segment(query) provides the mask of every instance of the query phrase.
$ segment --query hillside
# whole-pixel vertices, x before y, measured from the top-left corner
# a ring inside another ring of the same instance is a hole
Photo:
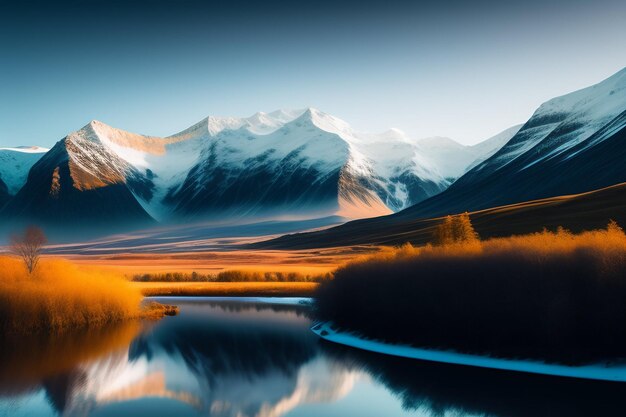
[[[470,216],[473,226],[482,238],[498,237],[538,232],[545,228],[553,230],[560,226],[575,232],[603,228],[612,219],[622,225],[626,225],[626,182],[617,185],[586,193],[542,199],[471,212]],[[258,243],[248,246],[258,249],[306,249],[370,244],[375,245],[397,245],[407,242],[421,245],[431,242],[434,228],[443,218],[420,219],[407,221],[391,216],[351,222],[334,228],[315,232],[287,235],[276,239]]]

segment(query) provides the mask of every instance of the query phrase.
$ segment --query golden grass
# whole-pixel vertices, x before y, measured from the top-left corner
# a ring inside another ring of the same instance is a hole
[[[132,285],[143,293],[144,296],[246,296],[256,297],[258,296],[279,297],[311,297],[319,284],[311,282],[197,282],[133,282]]]
[[[28,274],[22,263],[16,258],[0,257],[0,330],[4,333],[27,333],[35,331],[48,330],[59,331],[95,325],[101,325],[141,316],[141,293],[120,276],[97,268],[78,267],[66,261],[58,260],[42,260],[32,275]]]
[[[332,279],[332,272],[314,274],[314,275],[297,272],[273,272],[250,270],[226,270],[215,274],[204,274],[195,272],[189,273],[177,272],[136,274],[131,277],[132,281],[141,282],[321,282],[327,280]]]
[[[182,273],[215,274],[227,270],[254,271],[266,271],[288,273],[295,272],[307,275],[319,275],[334,271],[338,266],[342,265],[363,253],[370,253],[378,250],[374,247],[348,247],[308,251],[260,250],[240,250],[225,252],[194,252],[138,254],[126,253],[97,255],[89,254],[72,255],[68,254],[63,257],[78,265],[95,266],[113,273],[120,273],[130,277],[141,274]]]
[[[494,238],[483,241],[474,241],[438,246],[427,245],[419,247],[407,244],[397,247],[381,247],[378,252],[358,257],[338,269],[350,268],[361,263],[392,263],[400,260],[415,259],[424,259],[444,257],[451,258],[495,255],[514,252],[520,255],[535,259],[543,259],[557,255],[571,254],[575,252],[589,251],[601,254],[600,258],[607,268],[613,265],[622,264],[626,259],[626,235],[617,224],[611,222],[606,230],[600,230],[586,231],[579,234],[574,234],[567,230],[560,228],[555,232],[545,230],[539,233],[513,236],[502,238]]]

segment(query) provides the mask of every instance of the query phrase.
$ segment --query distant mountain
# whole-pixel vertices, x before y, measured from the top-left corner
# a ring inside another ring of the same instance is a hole
[[[49,149],[33,146],[30,147],[0,148],[0,180],[6,185],[8,194],[15,195],[25,183],[30,169]]]
[[[346,122],[314,109],[308,109],[302,112],[259,114],[224,128],[207,126],[214,120],[210,118],[173,138],[184,136],[188,141],[203,143],[199,157],[180,185],[169,186],[164,201],[176,214],[199,216],[220,216],[261,215],[271,213],[304,215],[319,214],[358,218],[387,214],[411,205],[440,192],[448,186],[450,181],[434,161],[425,156],[425,147],[410,139],[400,131],[393,129],[378,135],[362,134],[354,131]],[[464,167],[476,158],[472,154],[469,162],[461,161]]]
[[[503,131],[492,137],[472,146],[468,146],[460,144],[451,139],[443,137],[436,137],[420,139],[417,142],[420,147],[421,153],[435,165],[442,176],[449,179],[452,182],[463,174],[471,167],[477,165],[494,154],[498,150],[519,131],[522,125],[517,125]]]
[[[532,116],[510,140],[489,158],[477,164],[444,192],[402,212],[399,216],[417,218],[469,211],[546,197],[584,192],[626,181],[626,68],[609,78],[593,86],[550,100],[539,107]]]
[[[484,141],[472,146],[472,149],[476,157],[467,167],[463,174],[488,159],[498,151],[517,134],[523,125],[519,124],[509,128]]]
[[[248,118],[209,117],[180,133],[164,138],[144,136],[128,132],[94,121],[60,141],[33,166],[25,181],[27,169],[11,170],[16,177],[9,188],[17,193],[0,212],[2,219],[31,221],[62,226],[149,224],[154,220],[162,222],[186,222],[191,220],[284,217],[311,218],[337,215],[347,218],[371,217],[391,213],[421,201],[442,191],[471,164],[487,156],[497,144],[490,141],[482,147],[463,146],[445,138],[416,141],[395,128],[381,134],[366,134],[354,131],[346,122],[315,109],[296,111],[281,110],[271,113],[258,113]]]
[[[324,231],[287,236],[265,243],[260,243],[258,247],[311,247],[349,245],[387,242],[394,244],[409,240],[422,228],[421,223],[443,215],[470,212],[550,197],[582,193],[626,182],[626,68],[598,84],[549,101],[540,106],[533,115],[510,140],[501,139],[505,144],[490,157],[478,163],[443,192],[395,214],[379,218],[358,220]],[[594,220],[583,224],[596,226],[609,220],[607,216],[625,219],[624,191],[622,187],[612,191],[607,199],[598,204],[587,203],[578,207],[596,210]],[[529,227],[517,229],[527,232],[546,226],[557,224],[578,226],[574,219],[543,218],[548,215],[536,212]],[[490,220],[504,232],[516,230],[516,223],[507,226],[496,220],[503,210],[494,209]],[[530,222],[522,216],[534,203],[520,207],[520,216],[507,218],[515,222]],[[581,218],[589,215],[582,211],[568,211]],[[584,197],[585,201],[599,196],[592,194]]]

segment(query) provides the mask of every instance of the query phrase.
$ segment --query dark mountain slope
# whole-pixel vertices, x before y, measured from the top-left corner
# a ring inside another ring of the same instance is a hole
[[[10,197],[9,193],[8,192],[8,188],[1,178],[0,179],[0,209],[9,201]]]
[[[543,199],[488,209],[470,213],[471,220],[481,238],[497,237],[538,232],[545,228],[555,230],[559,225],[575,232],[600,228],[604,228],[610,220],[615,220],[622,226],[626,225],[626,183],[620,184],[587,193]],[[287,235],[273,240],[257,243],[249,246],[258,249],[303,249],[371,244],[376,245],[397,245],[407,242],[418,244],[424,244],[431,241],[435,226],[441,222],[442,218],[403,220],[394,215],[378,218],[355,221],[333,228],[315,232]]]

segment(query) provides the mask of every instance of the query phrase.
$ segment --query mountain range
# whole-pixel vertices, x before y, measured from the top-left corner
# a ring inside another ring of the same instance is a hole
[[[318,218],[336,216],[352,219],[390,214],[420,202],[444,190],[470,167],[480,164],[493,154],[518,131],[518,125],[474,146],[463,146],[447,138],[412,139],[398,129],[391,129],[380,134],[367,134],[356,131],[344,121],[314,108],[296,111],[281,110],[270,113],[258,113],[248,118],[208,117],[180,133],[164,138],[139,135],[114,128],[98,121],[93,121],[59,141],[50,150],[14,148],[1,150],[0,191],[0,218],[9,223],[31,222],[63,229],[103,228],[107,230],[147,226],[159,223],[179,223],[206,220],[232,220],[248,218]]]
[[[151,137],[132,133],[94,121],[61,139],[50,150],[39,148],[0,148],[0,223],[14,225],[29,222],[64,230],[98,228],[107,233],[162,224],[175,225],[209,221],[228,222],[275,219],[303,220],[308,219],[359,219],[334,228],[282,238],[268,246],[281,246],[285,242],[298,247],[314,241],[326,246],[366,243],[388,230],[411,235],[415,221],[468,211],[472,212],[556,196],[582,193],[626,182],[626,68],[598,84],[550,100],[541,105],[528,120],[474,146],[463,146],[447,138],[412,139],[396,128],[379,134],[357,132],[347,122],[313,108],[259,113],[243,118],[209,116],[187,129],[168,137]]]
[[[494,224],[500,224],[500,232],[525,233],[538,231],[547,226],[554,226],[558,216],[551,207],[549,215],[541,210],[529,210],[529,206],[520,203],[529,202],[530,206],[544,207],[544,203],[532,202],[538,199],[584,193],[626,182],[626,68],[600,83],[548,101],[540,106],[515,135],[495,153],[469,170],[444,191],[393,215],[350,222],[328,230],[289,236],[258,245],[258,247],[311,247],[379,243],[398,243],[399,235],[407,241],[418,235],[415,241],[423,243],[423,232],[430,227],[420,222],[446,215],[472,211],[472,217],[481,217],[487,208],[491,210],[489,219]],[[567,204],[561,213],[560,224],[576,230],[605,224],[611,219],[626,220],[626,188],[622,186],[571,201],[585,201],[585,204]],[[517,223],[505,227],[497,220],[515,204],[522,211],[508,219]],[[602,204],[589,204],[588,199],[597,198]],[[499,235],[493,229],[485,237]]]

